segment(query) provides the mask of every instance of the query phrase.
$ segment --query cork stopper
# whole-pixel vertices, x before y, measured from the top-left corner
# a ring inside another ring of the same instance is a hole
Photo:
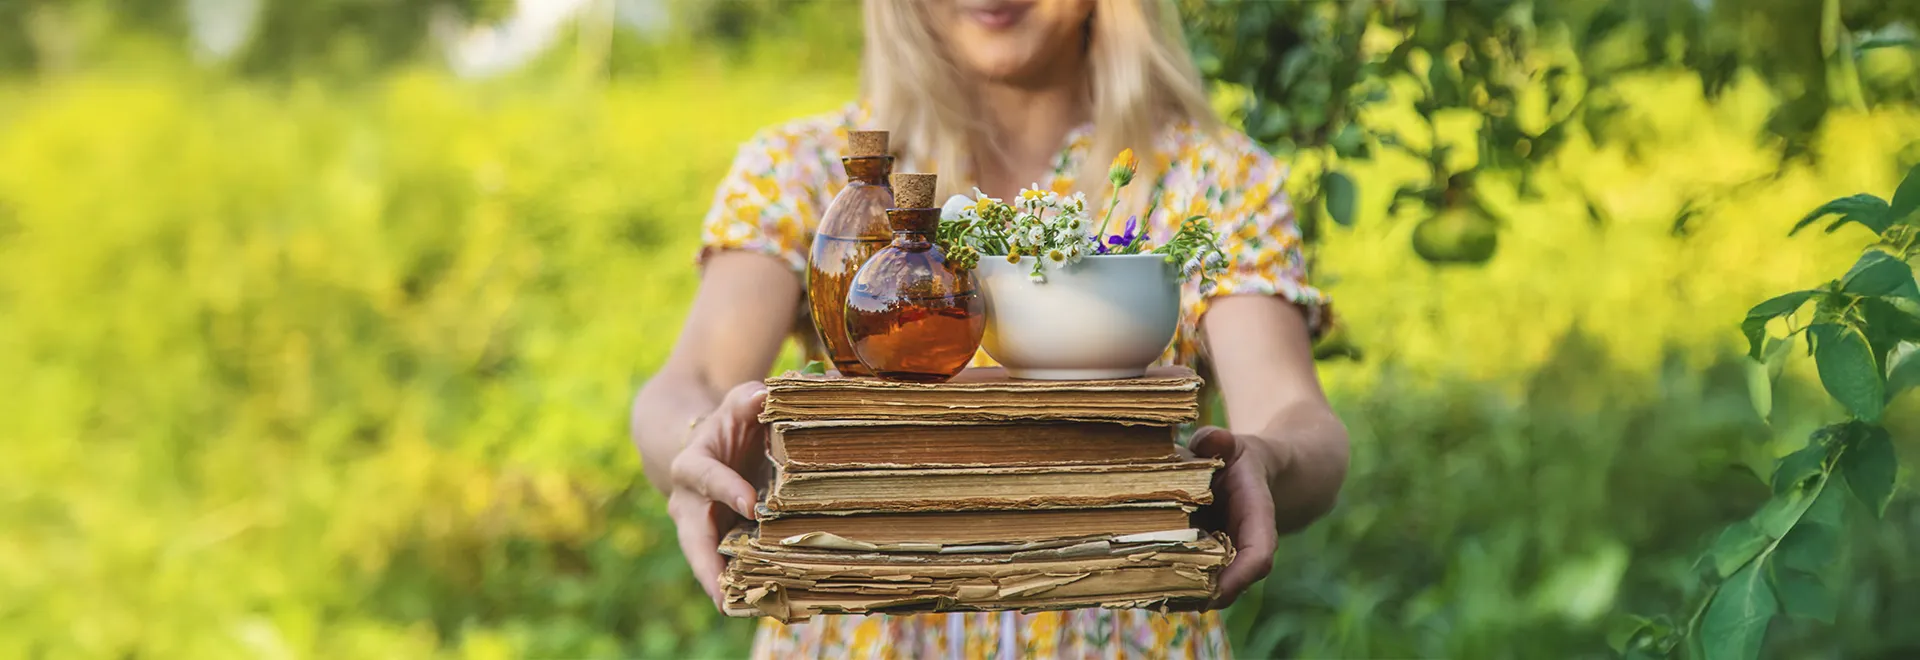
[[[893,190],[896,208],[906,209],[933,208],[936,175],[924,173],[896,173],[891,175],[891,186]]]
[[[849,132],[850,150],[851,157],[875,157],[888,155],[889,132],[885,131],[861,131],[857,130]]]

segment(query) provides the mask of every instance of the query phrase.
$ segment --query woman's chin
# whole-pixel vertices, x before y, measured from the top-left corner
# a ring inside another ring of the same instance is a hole
[[[971,61],[968,68],[976,77],[991,82],[1019,86],[1048,82],[1049,65],[1041,58],[1018,56],[1003,56],[992,58],[976,58]]]

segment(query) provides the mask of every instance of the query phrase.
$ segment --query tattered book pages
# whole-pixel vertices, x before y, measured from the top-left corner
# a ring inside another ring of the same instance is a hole
[[[895,512],[891,511],[838,511],[815,513],[776,513],[760,507],[761,532],[775,539],[811,534],[823,534],[863,543],[931,542],[936,543],[989,543],[1010,539],[1037,540],[1148,532],[1186,526],[1194,507],[1174,502],[1141,502],[1089,508]]]
[[[768,457],[784,471],[797,472],[855,469],[1056,465],[1166,461],[1175,459],[1172,427],[1106,422],[971,422],[947,420],[823,420],[772,423],[768,439]]]
[[[1215,592],[1219,570],[1232,560],[1233,551],[1222,535],[1174,529],[1143,535],[1073,540],[1062,545],[996,552],[943,553],[940,546],[916,548],[919,553],[850,548],[829,549],[768,546],[743,529],[730,534],[720,549],[732,558],[723,576],[726,613],[737,616],[769,616],[788,622],[823,614],[857,614],[979,610],[1036,610],[1086,607],[1187,609],[1202,606]]]

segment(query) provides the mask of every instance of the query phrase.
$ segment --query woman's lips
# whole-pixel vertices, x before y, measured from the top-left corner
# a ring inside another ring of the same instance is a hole
[[[970,7],[963,11],[968,18],[988,29],[997,30],[1009,28],[1017,24],[1033,5],[1026,3],[994,3],[985,5]]]

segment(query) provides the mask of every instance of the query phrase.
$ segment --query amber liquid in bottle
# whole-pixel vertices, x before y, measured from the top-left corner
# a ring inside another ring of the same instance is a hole
[[[943,382],[963,370],[978,349],[985,329],[985,305],[969,272],[948,269],[941,249],[929,240],[938,218],[939,209],[918,209],[889,209],[888,214],[895,230],[893,242],[875,254],[858,271],[846,301],[845,324],[855,352],[864,365],[881,378],[917,382]]]
[[[842,161],[849,177],[849,184],[830,203],[815,234],[810,253],[807,286],[810,316],[816,332],[835,367],[842,374],[852,376],[873,375],[857,358],[843,322],[845,303],[849,289],[858,270],[871,256],[891,243],[891,229],[885,212],[894,202],[888,179],[893,159],[887,156],[845,157]]]

